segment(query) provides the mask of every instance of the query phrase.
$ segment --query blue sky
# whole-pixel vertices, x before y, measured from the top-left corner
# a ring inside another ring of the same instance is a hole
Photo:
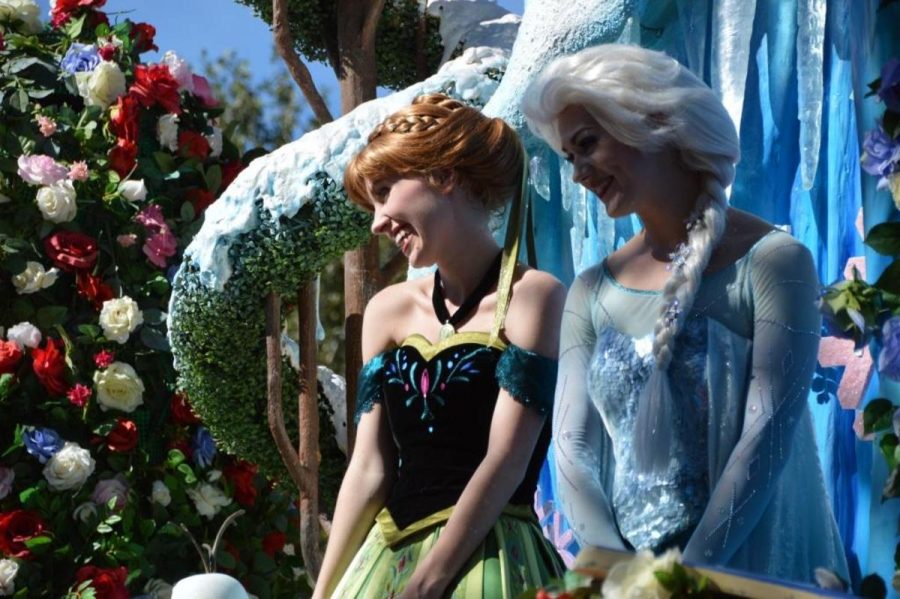
[[[201,51],[205,48],[212,58],[230,49],[235,51],[239,57],[246,58],[261,78],[272,71],[271,57],[273,48],[272,36],[266,23],[254,16],[252,9],[232,0],[108,0],[104,8],[113,22],[117,14],[137,22],[148,22],[157,28],[156,43],[160,49],[159,53],[150,52],[143,55],[145,62],[156,62],[166,50],[173,50],[198,70],[201,63]],[[311,63],[309,69],[320,88],[330,88],[329,100],[333,115],[339,114],[339,99],[335,78],[330,68],[323,64]],[[522,14],[524,0],[498,0],[500,5],[514,13]],[[38,0],[46,20],[49,10],[49,0]]]

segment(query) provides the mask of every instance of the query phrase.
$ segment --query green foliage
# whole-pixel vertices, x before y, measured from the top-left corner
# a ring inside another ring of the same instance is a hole
[[[376,37],[376,55],[378,75],[378,85],[391,89],[402,89],[422,79],[416,72],[416,32],[421,16],[418,9],[418,0],[386,0]],[[309,61],[326,62],[335,67],[337,31],[336,2],[315,0],[287,0],[288,20],[297,52]],[[427,74],[432,74],[438,67],[443,50],[438,31],[439,19],[426,15],[426,30],[424,48]],[[272,20],[272,4],[270,0],[237,0],[242,4],[252,7],[256,15],[271,26]]]

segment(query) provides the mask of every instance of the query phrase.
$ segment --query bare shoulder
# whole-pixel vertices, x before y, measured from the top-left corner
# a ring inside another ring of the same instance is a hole
[[[363,359],[367,360],[378,353],[397,344],[400,333],[401,324],[413,308],[420,286],[418,281],[406,281],[385,287],[372,297],[366,306],[363,322]]]
[[[560,281],[548,273],[520,265],[517,270],[505,324],[506,337],[510,342],[522,348],[555,358],[558,350],[559,327],[566,296],[566,288]]]

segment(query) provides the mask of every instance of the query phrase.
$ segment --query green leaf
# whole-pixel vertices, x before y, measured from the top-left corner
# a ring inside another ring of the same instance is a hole
[[[219,568],[223,568],[233,570],[237,566],[237,562],[234,557],[234,556],[224,549],[219,549],[216,554],[216,563]]]
[[[56,324],[64,324],[69,310],[64,306],[46,306],[39,309],[35,316],[35,323],[41,330],[52,329]]]
[[[170,449],[168,453],[166,462],[168,467],[174,468],[185,461],[185,456],[180,450],[176,449]]]
[[[5,64],[3,68],[4,71],[10,74],[18,73],[37,63],[41,62],[39,58],[30,56],[22,56],[22,57],[14,59]]]
[[[18,88],[12,95],[10,98],[10,106],[15,110],[22,112],[28,112],[29,98],[27,92],[22,88]]]
[[[24,541],[26,547],[31,550],[35,550],[39,548],[44,548],[52,542],[52,538],[48,536],[41,535]]]
[[[266,574],[271,573],[277,570],[277,563],[268,555],[261,551],[259,551],[254,554],[253,561],[253,570],[259,573]]]
[[[205,175],[206,188],[215,196],[217,194],[222,182],[222,169],[217,163],[206,170]]]
[[[672,573],[660,570],[653,572],[654,576],[663,588],[671,592],[676,591],[676,582],[675,577]]]
[[[14,389],[16,380],[14,375],[10,373],[3,373],[0,377],[0,400],[6,399]]]
[[[100,534],[108,534],[113,532],[113,528],[109,525],[102,521],[96,528],[96,532]]]
[[[893,256],[900,255],[900,222],[884,222],[873,227],[869,232],[865,240],[865,244],[869,246],[882,255]]]
[[[159,309],[151,308],[142,311],[144,324],[157,325],[164,323],[167,317],[167,314]]]
[[[898,438],[893,432],[885,435],[880,439],[879,446],[890,468],[894,469],[897,465],[894,455],[898,444]]]
[[[41,491],[41,485],[36,485],[23,490],[19,494],[19,502],[24,505],[28,505],[33,497],[35,499],[35,495]]]
[[[900,294],[900,260],[894,260],[883,272],[874,286],[893,294]]]
[[[187,222],[192,222],[195,217],[195,211],[193,205],[189,202],[184,202],[181,207],[180,212],[180,217],[182,221]]]
[[[101,336],[101,328],[95,325],[89,324],[83,324],[78,326],[78,330],[81,334],[90,339],[95,339]]]
[[[159,330],[149,326],[141,326],[140,341],[149,348],[159,351],[167,352],[171,351],[171,349],[165,334],[160,331]]]
[[[177,466],[177,470],[181,473],[186,484],[190,485],[197,482],[197,478],[192,468],[186,463],[182,463]]]
[[[87,14],[83,14],[79,17],[68,21],[64,28],[64,30],[67,36],[74,39],[78,38],[82,34]]]
[[[876,433],[891,428],[893,415],[896,408],[890,400],[883,398],[879,398],[871,401],[866,405],[863,413],[864,433],[869,434]]]
[[[153,153],[154,160],[159,167],[163,174],[167,174],[176,170],[176,166],[174,158],[169,152],[158,151]]]

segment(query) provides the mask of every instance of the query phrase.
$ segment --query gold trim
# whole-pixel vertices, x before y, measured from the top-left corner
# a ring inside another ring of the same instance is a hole
[[[416,349],[425,360],[429,361],[441,352],[450,347],[466,344],[477,344],[495,348],[502,352],[506,350],[507,346],[501,339],[493,339],[490,332],[476,331],[463,331],[454,334],[446,339],[434,343],[419,333],[412,334],[402,341],[401,346],[410,346]]]
[[[447,522],[452,515],[455,506],[451,506],[419,520],[400,530],[387,509],[383,508],[376,516],[375,521],[387,545],[391,547],[416,534],[433,526]],[[538,523],[537,518],[531,506],[525,505],[513,505],[507,504],[501,514]]]

